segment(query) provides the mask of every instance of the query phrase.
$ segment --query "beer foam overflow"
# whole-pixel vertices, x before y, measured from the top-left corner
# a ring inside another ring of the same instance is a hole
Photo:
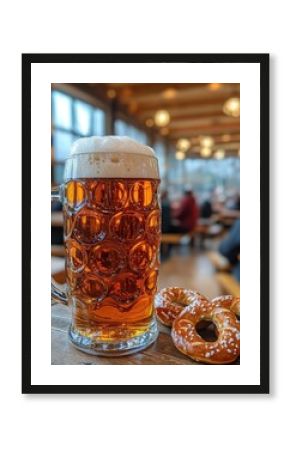
[[[132,139],[127,137],[113,136],[99,137],[93,136],[91,137],[78,139],[73,143],[70,156],[66,163],[65,179],[93,177],[110,178],[148,178],[159,179],[158,167],[155,153],[153,149],[148,146],[143,145]]]

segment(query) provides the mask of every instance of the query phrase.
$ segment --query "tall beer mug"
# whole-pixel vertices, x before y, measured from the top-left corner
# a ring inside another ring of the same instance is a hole
[[[52,298],[70,306],[72,310],[72,319],[68,337],[76,347],[88,353],[109,356],[129,354],[143,349],[156,340],[158,333],[154,310],[154,296],[156,292],[159,261],[160,229],[160,208],[158,194],[159,179],[158,162],[153,150],[126,137],[91,137],[77,140],[73,145],[71,155],[66,161],[65,168],[64,184],[52,192],[52,199],[60,200],[63,206],[64,226],[64,239],[66,255],[66,289],[63,293],[52,284]]]

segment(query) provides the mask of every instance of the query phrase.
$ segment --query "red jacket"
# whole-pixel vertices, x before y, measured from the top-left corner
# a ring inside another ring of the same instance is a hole
[[[194,197],[189,195],[183,197],[180,203],[180,205],[174,217],[179,220],[179,225],[187,231],[192,231],[196,226],[199,215],[199,209],[196,201]]]

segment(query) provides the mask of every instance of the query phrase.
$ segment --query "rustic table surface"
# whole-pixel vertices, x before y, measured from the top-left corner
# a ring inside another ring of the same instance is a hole
[[[157,341],[152,345],[143,351],[132,355],[109,358],[107,357],[92,356],[80,351],[70,344],[67,333],[70,321],[70,309],[56,303],[52,305],[52,338],[51,342],[52,346],[52,359],[51,363],[54,365],[131,365],[139,364],[148,365],[187,365],[198,364],[178,351],[175,347],[170,336],[170,330],[159,323],[159,335]],[[239,364],[238,360],[235,364]]]

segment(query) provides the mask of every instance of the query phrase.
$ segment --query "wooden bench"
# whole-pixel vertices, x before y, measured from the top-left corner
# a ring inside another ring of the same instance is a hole
[[[240,285],[232,275],[230,272],[231,268],[231,265],[228,260],[224,256],[217,252],[207,252],[207,256],[213,265],[216,271],[217,271],[216,278],[224,294],[229,294],[235,296],[240,296]]]
[[[51,226],[54,227],[63,227],[63,212],[61,211],[55,211],[51,213]]]
[[[218,283],[219,283],[224,294],[231,295],[238,297],[240,296],[240,285],[232,275],[228,273],[221,272],[216,274],[216,276]]]
[[[219,253],[214,251],[209,251],[208,250],[207,255],[212,264],[216,270],[217,271],[229,272],[231,268],[231,264],[229,263],[228,259]]]
[[[51,255],[55,257],[65,257],[65,249],[63,245],[51,245]]]
[[[224,231],[224,227],[220,224],[215,223],[210,219],[201,219],[197,225],[194,231],[194,235],[199,238],[199,244],[200,248],[204,247],[204,243],[205,239],[213,239],[218,237],[222,235]]]
[[[161,255],[165,258],[169,256],[170,252],[170,246],[173,245],[177,246],[177,245],[181,246],[182,245],[188,245],[191,243],[192,239],[192,234],[190,233],[186,234],[172,233],[161,234]]]
[[[165,233],[167,234],[162,234],[161,239],[161,243],[164,244],[183,245],[185,245],[189,243],[192,237],[193,236],[189,233],[187,234],[169,233]]]

